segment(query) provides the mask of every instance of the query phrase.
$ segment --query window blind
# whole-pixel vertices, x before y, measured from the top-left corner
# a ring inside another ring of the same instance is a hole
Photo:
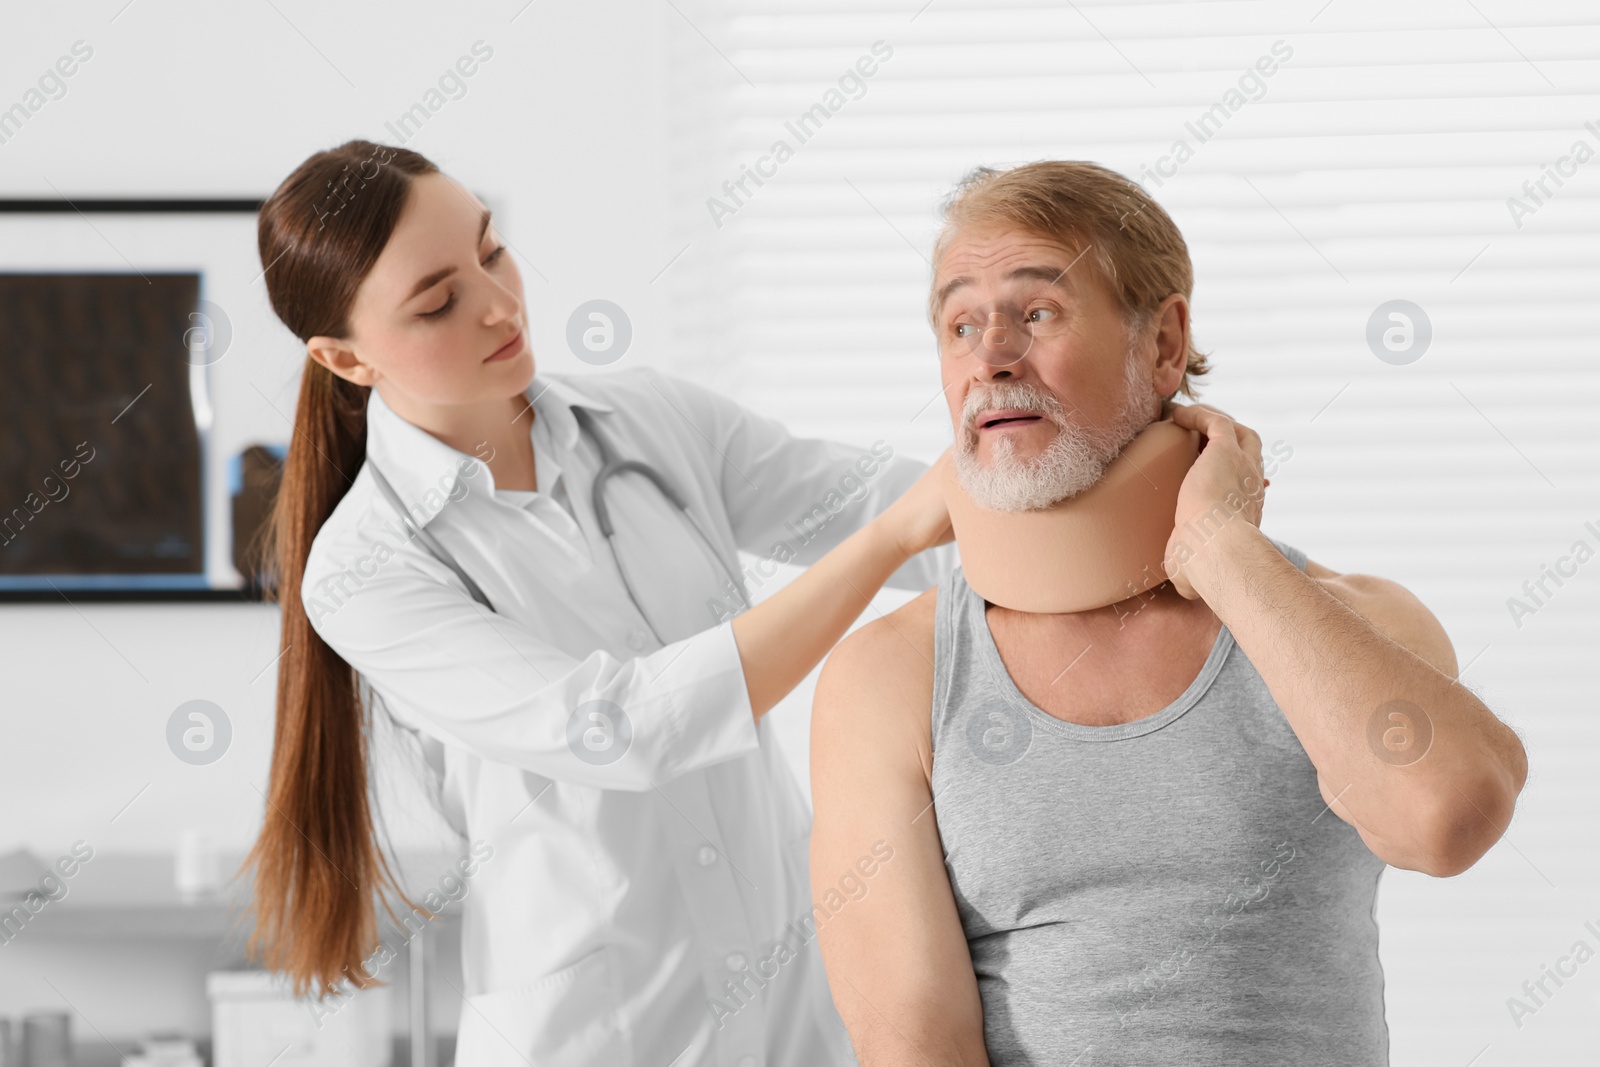
[[[1600,435],[1595,414],[1600,145],[1600,11],[1572,0],[1527,5],[1484,0],[1434,5],[1318,0],[1301,3],[688,2],[675,0],[666,18],[673,57],[674,198],[683,208],[678,244],[690,250],[670,275],[681,371],[785,421],[798,433],[893,445],[930,461],[952,440],[925,306],[937,201],[968,168],[1051,158],[1096,160],[1141,182],[1180,226],[1194,263],[1193,334],[1214,365],[1198,396],[1293,451],[1273,475],[1262,527],[1332,568],[1398,580],[1431,607],[1453,639],[1466,685],[1523,735],[1533,769],[1508,837],[1473,870],[1448,882],[1390,869],[1379,895],[1394,1063],[1554,1063],[1577,1054],[1579,1020],[1600,1010],[1593,983],[1570,982],[1536,1006],[1523,987],[1590,933],[1600,876],[1595,837],[1600,562],[1577,561],[1580,542],[1600,558]]]

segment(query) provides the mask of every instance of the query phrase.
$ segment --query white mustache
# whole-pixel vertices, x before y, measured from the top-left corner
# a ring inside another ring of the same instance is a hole
[[[979,505],[996,510],[1025,510],[1046,507],[1075,495],[1092,485],[1124,444],[1148,421],[1149,403],[1155,399],[1142,380],[1144,371],[1130,356],[1124,370],[1123,402],[1117,415],[1105,426],[1086,425],[1067,416],[1069,406],[1029,382],[975,383],[962,403],[961,429],[954,453],[956,471],[964,488]],[[979,430],[975,423],[982,411],[1005,408],[1025,410],[1052,420],[1059,433],[1036,455],[1025,461],[1018,456],[1016,443],[1006,434],[993,442],[987,464],[978,460]]]
[[[970,433],[976,430],[976,419],[983,411],[993,409],[1012,409],[1034,412],[1061,424],[1063,407],[1058,400],[1046,397],[1029,386],[1018,389],[988,389],[980,393],[969,391],[964,403],[962,421],[965,430]]]

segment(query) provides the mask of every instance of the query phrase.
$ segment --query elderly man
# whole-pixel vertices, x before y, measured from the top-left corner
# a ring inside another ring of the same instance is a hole
[[[1127,443],[1155,419],[1169,418],[1205,439],[1178,492],[1161,584],[1120,602],[1060,615],[1018,611],[985,601],[957,570],[911,603],[851,634],[827,660],[814,697],[811,873],[830,988],[863,1065],[1387,1064],[1388,1043],[1373,905],[1385,864],[1447,878],[1468,869],[1504,832],[1527,772],[1519,739],[1456,679],[1456,655],[1435,616],[1397,583],[1333,571],[1260,531],[1263,462],[1258,434],[1211,408],[1170,403],[1207,365],[1190,341],[1191,261],[1173,220],[1132,181],[1091,163],[1040,162],[1001,172],[979,167],[947,202],[930,300],[961,486],[977,505],[1002,512],[1049,508],[1093,486]],[[855,870],[862,891],[843,899],[834,887]]]

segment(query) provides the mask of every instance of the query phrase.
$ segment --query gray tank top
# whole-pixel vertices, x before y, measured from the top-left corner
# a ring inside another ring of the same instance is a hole
[[[1312,764],[1262,679],[1224,625],[1197,677],[1175,701],[1151,716],[1121,725],[1087,726],[1065,722],[1036,707],[1013,684],[987,626],[985,604],[955,568],[937,593],[931,783],[946,866],[981,994],[986,1045],[992,1065],[1183,1065],[1190,1067],[1299,1064],[1386,1067],[1388,1042],[1374,905],[1383,867],[1352,828],[1324,807]],[[1305,555],[1274,540],[1285,556],[1304,570]]]

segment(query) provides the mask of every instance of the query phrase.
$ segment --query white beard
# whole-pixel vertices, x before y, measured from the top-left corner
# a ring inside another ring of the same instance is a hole
[[[1093,486],[1127,443],[1158,416],[1161,400],[1145,382],[1141,365],[1130,350],[1126,358],[1125,390],[1119,414],[1110,426],[1098,431],[1084,429],[1069,420],[1058,399],[1028,383],[1004,381],[970,389],[965,399],[954,460],[959,482],[977,505],[993,510],[1014,511],[1046,509]],[[1057,424],[1059,432],[1042,453],[1030,460],[1019,459],[1014,442],[1008,434],[999,434],[991,444],[989,466],[984,466],[977,457],[978,430],[972,421],[983,409],[1012,408],[1039,412]]]

